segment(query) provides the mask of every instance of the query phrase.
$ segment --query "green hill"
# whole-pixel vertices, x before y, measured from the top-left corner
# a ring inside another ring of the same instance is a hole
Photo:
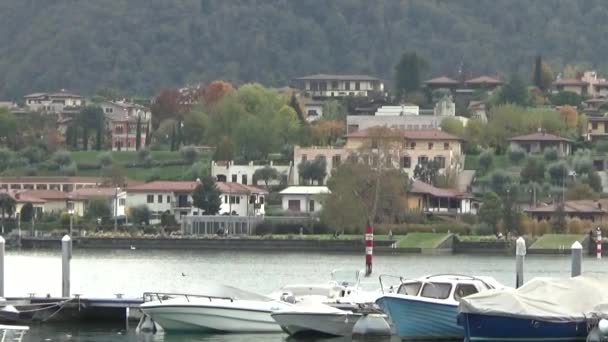
[[[608,70],[608,62],[603,58],[608,52],[607,32],[608,2],[601,0],[572,1],[562,0],[463,0],[457,1],[435,0],[249,0],[114,0],[92,1],[55,0],[51,1],[3,0],[0,4],[0,76],[0,99],[20,96],[27,92],[71,89],[90,94],[101,88],[112,88],[132,94],[151,95],[163,87],[220,78],[238,82],[255,80],[271,85],[284,85],[295,76],[323,72],[346,73],[370,73],[390,80],[396,62],[405,50],[416,50],[429,61],[428,76],[456,72],[460,67],[469,75],[519,72],[528,79],[535,55],[541,53],[557,70],[567,63],[588,65],[602,71]]]

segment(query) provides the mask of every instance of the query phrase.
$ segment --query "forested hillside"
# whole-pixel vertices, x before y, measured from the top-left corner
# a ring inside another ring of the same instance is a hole
[[[500,0],[372,0],[109,0],[87,1],[63,0],[1,0],[0,6],[0,98],[15,98],[27,92],[67,88],[90,94],[101,88],[112,88],[132,94],[150,95],[167,86],[218,79],[240,82],[256,80],[271,85],[285,85],[291,78],[308,73],[327,72],[371,73],[390,80],[394,66],[404,51],[416,51],[428,60],[428,75],[456,72],[461,64],[468,73],[508,74],[516,71],[528,77],[536,54],[540,53],[558,71],[566,64],[585,64],[600,71],[608,70],[608,23],[608,2],[604,0]]]

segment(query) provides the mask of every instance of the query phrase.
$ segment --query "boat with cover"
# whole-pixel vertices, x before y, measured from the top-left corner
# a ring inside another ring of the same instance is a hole
[[[476,277],[464,275],[448,274],[442,275],[432,275],[410,280],[403,280],[399,286],[396,293],[385,294],[376,300],[376,304],[387,314],[398,336],[405,339],[413,339],[417,340],[424,339],[434,340],[441,339],[460,339],[464,337],[464,329],[457,324],[458,306],[461,299],[467,296],[503,286],[491,277]]]
[[[245,333],[282,332],[281,328],[270,315],[273,311],[289,308],[291,304],[275,300],[268,297],[228,286],[211,284],[206,286],[202,295],[163,293],[144,293],[144,302],[140,307],[143,313],[147,315],[166,332],[176,331],[185,332],[221,333]]]
[[[466,341],[584,341],[589,333],[590,321],[599,315],[606,314],[606,305],[608,301],[608,276],[591,274],[563,279],[555,278],[534,278],[518,289],[503,289],[484,292],[464,298],[460,303],[459,323],[464,327]]]
[[[362,313],[338,309],[328,305],[318,303],[307,305],[297,305],[291,308],[275,311],[271,315],[274,320],[278,323],[285,332],[292,336],[313,335],[342,336],[350,336],[354,326],[357,321],[362,315]]]

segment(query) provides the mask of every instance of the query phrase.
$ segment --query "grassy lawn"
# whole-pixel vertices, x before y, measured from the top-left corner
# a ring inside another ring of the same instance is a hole
[[[495,155],[493,163],[491,170],[498,169],[504,169],[508,167],[509,163],[508,159],[506,155]],[[465,170],[475,170],[479,169],[479,155],[466,155],[465,160]]]
[[[402,248],[435,248],[448,234],[424,233],[408,233],[405,237],[397,238],[398,242],[397,247]]]
[[[576,241],[582,241],[585,237],[585,235],[573,234],[546,234],[541,237],[537,239],[535,243],[529,248],[536,249],[550,249],[569,248]]]
[[[273,234],[272,237],[276,239],[288,239],[291,235],[291,238],[300,238],[314,240],[331,240],[335,237],[331,234],[305,234],[301,237],[297,234],[288,235],[284,234]],[[339,236],[338,239],[343,240],[364,240],[364,234],[345,234]],[[388,235],[374,235],[374,240],[388,240]],[[398,240],[399,236],[393,237]]]
[[[81,163],[93,164],[97,162],[98,155],[107,151],[75,151],[70,153],[74,161]],[[112,151],[111,153],[114,161],[121,163],[127,163],[137,161],[137,151]],[[179,151],[149,151],[153,160],[176,160],[181,159],[181,155]]]
[[[471,241],[475,242],[482,241],[494,241],[497,239],[495,235],[459,235],[458,238],[461,241]]]

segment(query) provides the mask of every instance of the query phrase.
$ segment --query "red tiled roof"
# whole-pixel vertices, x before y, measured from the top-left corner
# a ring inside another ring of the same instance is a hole
[[[350,80],[357,81],[355,80],[364,81],[379,81],[378,78],[366,75],[347,75],[325,74],[317,74],[296,78],[296,80]]]
[[[264,194],[269,193],[265,190],[254,186],[245,185],[237,183],[229,182],[216,182],[216,185],[222,193],[240,193],[244,194],[255,193]]]
[[[411,193],[420,194],[427,194],[435,197],[450,198],[472,198],[471,194],[467,194],[453,189],[448,189],[438,188],[426,183],[419,180],[413,180],[410,191]]]
[[[0,179],[0,183],[87,183],[96,184],[101,183],[102,179],[95,177],[78,177],[56,176],[2,176]]]
[[[15,196],[24,196],[46,200],[62,200],[79,199],[79,197],[70,193],[65,192],[56,190],[24,190],[22,191],[16,192]]]
[[[601,205],[598,201],[590,200],[574,200],[564,202],[564,211],[567,213],[583,213],[590,214],[594,213],[599,214],[606,213],[607,211],[603,209]],[[526,209],[525,211],[531,213],[554,213],[558,208],[559,204],[557,202],[556,204],[544,205],[533,208]]]
[[[424,139],[435,140],[463,140],[458,137],[443,131],[436,129],[422,129],[418,130],[408,129],[402,129],[390,128],[391,134],[389,134],[393,137],[400,137],[412,140],[420,140]],[[347,135],[347,137],[352,138],[364,138],[368,137],[372,134],[375,129],[379,129],[381,127],[373,127],[364,129],[353,132]],[[385,133],[384,136],[388,136]]]
[[[116,188],[80,188],[82,189],[77,189],[71,192],[72,195],[81,198],[85,198],[87,199],[101,197],[108,198],[116,196]]]
[[[440,84],[438,85],[445,84],[456,85],[460,83],[460,82],[445,76],[442,76],[428,80],[423,83],[428,84]]]
[[[483,75],[472,79],[467,80],[465,83],[468,84],[491,84],[498,85],[503,84],[503,82],[496,78],[491,77]]]
[[[588,116],[587,119],[588,121],[593,122],[604,122],[608,121],[608,117],[596,117]]]
[[[588,83],[580,80],[579,79],[569,78],[562,78],[552,83],[555,87],[560,85],[567,86],[584,86],[588,85]]]
[[[26,193],[18,193],[18,191],[12,190],[6,191],[8,190],[0,190],[0,193],[6,193],[11,197],[18,203],[39,203],[37,204],[45,203],[46,201],[42,199],[30,196]]]
[[[557,141],[572,142],[571,140],[555,135],[547,133],[538,132],[534,133],[525,135],[517,136],[510,138],[509,141]]]
[[[198,184],[197,182],[193,181],[154,181],[152,182],[146,183],[129,187],[127,190],[129,192],[149,192],[153,191],[162,192],[188,192],[194,190]]]

